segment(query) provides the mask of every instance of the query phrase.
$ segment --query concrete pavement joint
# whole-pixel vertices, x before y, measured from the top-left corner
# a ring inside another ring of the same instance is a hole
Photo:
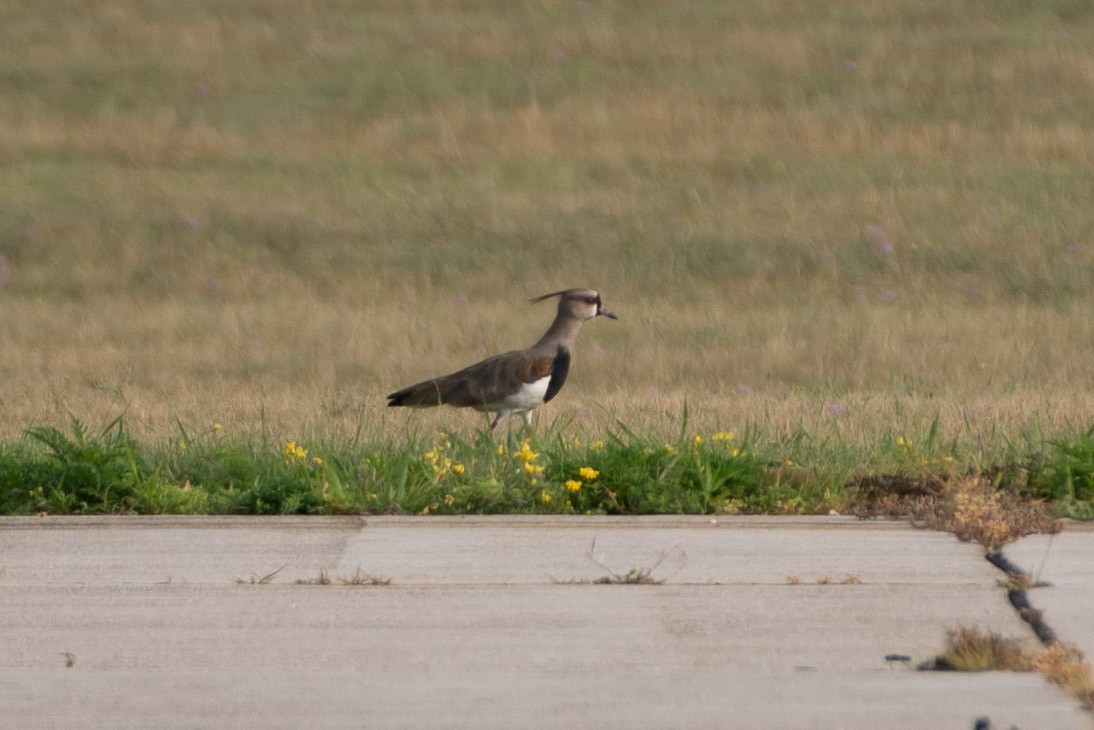
[[[1045,649],[1039,657],[1034,660],[1033,667],[1047,679],[1076,697],[1088,712],[1094,712],[1094,675],[1082,652],[1076,646],[1061,642],[1055,632],[1044,620],[1044,612],[1033,607],[1029,600],[1026,587],[1035,585],[1033,578],[1007,558],[1001,550],[989,550],[984,554],[987,561],[1006,574],[1009,585],[1007,589],[1008,600],[1019,616],[1032,630]]]
[[[989,712],[999,727],[1090,729],[1090,717],[1048,672],[907,672],[912,660],[937,650],[934,634],[953,624],[986,624],[1022,636],[1013,611],[999,602],[996,571],[975,560],[984,552],[944,534],[890,521],[865,522],[830,516],[797,520],[684,518],[627,520],[625,525],[595,518],[432,520],[374,517],[368,520],[322,518],[323,531],[307,518],[232,520],[237,529],[204,530],[218,518],[100,518],[69,529],[62,521],[0,519],[0,553],[7,568],[0,619],[0,689],[6,724],[33,729],[91,723],[120,728],[217,726],[268,727],[434,726],[529,727],[544,719],[610,728],[639,726],[797,728],[964,727]],[[552,585],[551,576],[589,580],[643,571],[667,581],[658,586]],[[395,577],[391,588],[369,590],[344,585],[356,569]],[[1089,532],[1068,569],[1087,570]],[[845,576],[862,576],[861,585],[834,586]],[[1067,652],[1042,652],[1063,668]],[[803,585],[785,585],[790,573],[803,576]]]
[[[1033,585],[1033,579],[1007,558],[1001,550],[986,552],[985,557],[987,561],[1007,575],[1014,584],[1007,589],[1007,596],[1009,601],[1023,621],[1029,625],[1040,642],[1046,646],[1050,646],[1058,642],[1057,636],[1051,627],[1044,621],[1043,612],[1034,608],[1029,601],[1026,586]]]

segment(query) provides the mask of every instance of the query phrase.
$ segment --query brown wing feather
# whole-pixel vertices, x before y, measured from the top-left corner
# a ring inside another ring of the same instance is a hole
[[[388,395],[389,406],[408,406],[427,407],[445,404],[457,407],[474,407],[499,403],[507,396],[516,392],[523,383],[530,383],[550,374],[554,359],[533,354],[525,349],[500,354],[450,374],[411,385]]]

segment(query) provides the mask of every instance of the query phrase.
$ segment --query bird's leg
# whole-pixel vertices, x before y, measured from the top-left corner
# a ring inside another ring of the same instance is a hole
[[[498,411],[490,426],[491,432],[496,428],[502,417],[502,412]]]

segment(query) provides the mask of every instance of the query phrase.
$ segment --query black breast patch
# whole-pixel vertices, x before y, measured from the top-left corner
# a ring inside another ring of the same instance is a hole
[[[569,351],[560,345],[553,361],[550,373],[550,378],[544,398],[545,403],[551,400],[559,392],[566,380],[570,366],[571,356]]]

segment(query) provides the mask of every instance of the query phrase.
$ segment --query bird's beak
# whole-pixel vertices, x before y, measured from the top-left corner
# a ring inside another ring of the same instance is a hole
[[[599,316],[605,316],[612,319],[616,320],[618,319],[617,315],[603,307],[599,305],[596,315]]]

